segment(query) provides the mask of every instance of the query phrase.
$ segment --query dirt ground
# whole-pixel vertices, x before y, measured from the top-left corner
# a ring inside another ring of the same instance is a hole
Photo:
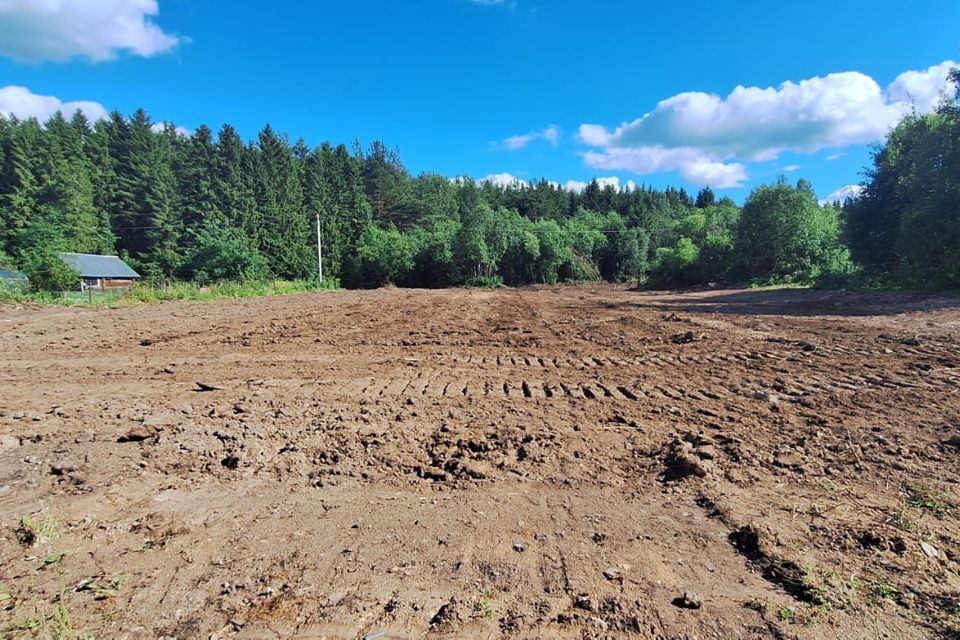
[[[610,285],[527,289],[337,292],[252,300],[156,304],[111,310],[2,306],[0,314],[0,637],[129,638],[959,638],[960,617],[960,299],[942,296],[803,291],[636,292]]]

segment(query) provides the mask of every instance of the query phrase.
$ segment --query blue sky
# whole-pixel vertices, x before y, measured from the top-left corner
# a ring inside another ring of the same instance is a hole
[[[173,0],[9,0],[0,4],[0,112],[41,116],[56,106],[82,100],[88,113],[144,107],[155,120],[171,121],[189,130],[204,122],[215,130],[228,121],[250,139],[267,122],[310,143],[381,139],[398,148],[409,170],[479,177],[503,174],[523,179],[544,177],[573,187],[594,177],[697,189],[707,183],[741,201],[752,187],[782,174],[810,179],[821,196],[856,182],[869,159],[869,148],[910,104],[924,111],[934,104],[950,61],[960,60],[960,4],[954,0],[843,2],[643,2],[620,0],[368,0],[276,3]]]

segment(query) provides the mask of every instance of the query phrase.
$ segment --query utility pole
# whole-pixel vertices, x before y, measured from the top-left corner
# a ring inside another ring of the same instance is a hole
[[[323,282],[322,250],[321,227],[319,212],[316,213],[317,237],[317,253],[318,267],[319,281]]]

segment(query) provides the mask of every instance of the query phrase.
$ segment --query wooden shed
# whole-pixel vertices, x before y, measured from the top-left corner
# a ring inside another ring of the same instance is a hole
[[[117,256],[71,253],[62,253],[58,255],[61,260],[80,274],[81,278],[81,290],[129,289],[142,277]]]

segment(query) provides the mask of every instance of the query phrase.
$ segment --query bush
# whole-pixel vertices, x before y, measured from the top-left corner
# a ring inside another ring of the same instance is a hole
[[[473,276],[466,279],[464,286],[468,288],[484,288],[493,289],[502,287],[504,283],[502,279],[498,276]]]
[[[183,268],[183,272],[186,277],[201,284],[225,280],[236,281],[253,281],[265,279],[267,272],[266,262],[240,230],[235,228],[226,228],[209,221],[197,236]]]
[[[348,287],[374,288],[395,282],[414,267],[414,248],[412,242],[395,228],[382,229],[375,224],[370,224],[365,229],[358,242],[355,255],[350,259],[347,272]]]

